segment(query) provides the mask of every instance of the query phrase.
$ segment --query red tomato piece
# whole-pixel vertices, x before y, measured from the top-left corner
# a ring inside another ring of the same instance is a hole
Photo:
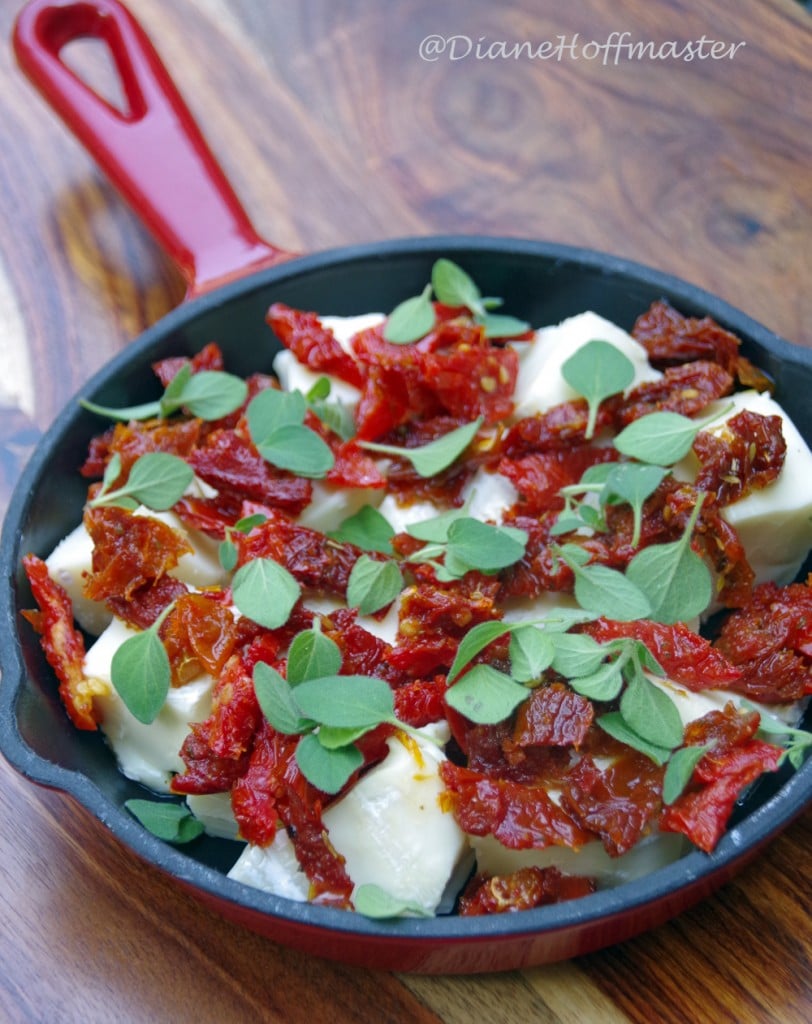
[[[661,380],[644,382],[633,388],[624,398],[616,416],[618,430],[648,413],[666,411],[692,416],[700,412],[712,401],[730,393],[734,383],[733,377],[720,365],[704,360],[667,368]]]
[[[782,430],[782,418],[778,416],[767,416],[744,410],[726,421],[723,437],[701,430],[694,441],[693,449],[702,466],[694,484],[698,490],[712,494],[717,504],[728,505],[772,483],[782,470],[786,453],[786,445]]]
[[[316,314],[293,309],[282,303],[274,303],[268,310],[266,321],[285,347],[292,351],[298,361],[311,370],[336,377],[358,388],[362,388],[364,382],[362,372],[355,360],[348,354],[336,339],[332,331],[324,327]]]
[[[152,364],[152,368],[162,385],[166,387],[182,368],[189,364],[194,374],[201,371],[221,371],[225,368],[221,349],[212,341],[191,358],[182,356],[165,358]]]
[[[541,868],[530,866],[518,870],[509,875],[488,877],[478,876],[471,881],[460,898],[458,912],[462,916],[475,916],[519,911],[579,898],[596,891],[595,883],[591,879],[562,874],[556,867]]]
[[[444,805],[451,810],[463,831],[476,836],[493,835],[509,849],[544,849],[552,845],[578,849],[591,837],[564,809],[557,806],[542,787],[524,785],[509,780],[495,779],[447,761],[442,763],[440,773],[446,788],[443,798]]]
[[[93,542],[92,569],[84,585],[84,593],[92,600],[103,601],[112,597],[129,600],[138,589],[162,577],[177,565],[182,556],[192,552],[192,548],[179,533],[163,522],[149,516],[135,515],[127,509],[115,506],[102,506],[95,508],[86,508],[84,524]]]
[[[63,587],[51,579],[45,562],[32,553],[23,557],[23,566],[39,607],[39,611],[24,611],[23,615],[40,635],[42,648],[59,681],[59,695],[72,722],[79,729],[91,731],[97,728],[98,717],[93,705],[93,697],[102,691],[84,675],[83,667],[85,652],[83,637],[74,627],[72,603]]]
[[[262,503],[298,515],[309,503],[312,497],[312,485],[310,481],[274,467],[264,460],[252,443],[235,430],[218,429],[208,435],[203,446],[190,453],[188,460],[197,475],[220,492],[243,499]]]
[[[620,637],[631,637],[643,642],[671,679],[691,690],[698,691],[709,688],[730,688],[741,678],[742,672],[706,639],[695,633],[684,623],[668,625],[647,620],[620,622],[601,618],[585,625],[581,628],[601,644]]]
[[[560,805],[569,812],[582,828],[598,836],[610,856],[619,856],[631,849],[647,831],[653,816],[660,808],[664,769],[639,752],[627,747],[608,767],[600,769],[590,755],[583,756],[565,778]]]

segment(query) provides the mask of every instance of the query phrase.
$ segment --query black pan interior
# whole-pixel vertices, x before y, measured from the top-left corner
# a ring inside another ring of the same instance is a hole
[[[179,308],[142,336],[89,382],[80,394],[107,405],[127,405],[156,398],[160,390],[149,368],[153,361],[166,355],[191,354],[215,340],[225,352],[227,369],[240,374],[269,370],[278,344],[263,319],[272,300],[325,314],[349,314],[391,310],[399,301],[423,290],[435,259],[445,255],[466,268],[485,294],[503,297],[505,310],[542,327],[589,308],[628,329],[653,300],[664,297],[686,315],[710,315],[744,339],[744,352],[774,379],[778,398],[808,441],[812,436],[812,351],[790,345],[742,314],[697,287],[607,255],[529,241],[455,238],[401,240],[305,257],[238,282]],[[168,847],[142,832],[121,808],[125,800],[144,791],[121,776],[101,738],[74,730],[59,704],[54,681],[34,634],[20,619],[19,611],[34,604],[19,561],[28,550],[43,556],[80,520],[87,485],[77,474],[91,436],[107,425],[72,402],[61,414],[36,451],[14,495],[3,529],[0,593],[3,683],[0,689],[0,747],[12,764],[33,780],[70,792],[142,855],[193,884],[265,911],[317,924],[335,924],[337,911],[294,905],[226,881],[215,869],[227,869],[238,854],[234,843],[202,839],[186,852]],[[792,778],[785,771],[761,784],[736,816],[745,837],[726,838],[711,858],[695,852],[681,863],[693,879],[740,858],[749,843],[760,841],[790,821],[812,797],[812,762]],[[475,927],[494,935],[565,924],[587,910],[560,905]],[[390,927],[417,936],[463,936],[473,927],[470,921],[451,919],[444,922],[403,921]],[[681,883],[683,867],[672,866],[635,885],[635,902],[655,898]],[[595,917],[619,910],[624,889],[581,900]],[[372,933],[384,926],[351,916],[341,926]]]

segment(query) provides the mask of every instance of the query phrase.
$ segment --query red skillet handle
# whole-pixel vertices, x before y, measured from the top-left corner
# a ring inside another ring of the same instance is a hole
[[[161,246],[178,266],[188,282],[188,296],[199,294],[227,281],[290,258],[291,254],[264,242],[257,234],[155,50],[140,26],[118,0],[30,0],[17,19],[13,38],[15,53],[22,69],[135,210]],[[120,112],[86,84],[60,59],[63,47],[76,39],[100,39],[108,46],[128,109]]]

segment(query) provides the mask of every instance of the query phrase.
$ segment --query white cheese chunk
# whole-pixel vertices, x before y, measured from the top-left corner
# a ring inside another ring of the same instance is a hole
[[[324,812],[323,821],[334,849],[345,858],[347,871],[355,886],[374,883],[396,897],[419,905],[433,913],[441,901],[447,883],[467,847],[467,840],[451,813],[441,809],[439,798],[444,788],[438,770],[445,757],[440,747],[427,740],[416,740],[399,733],[388,741],[389,753],[383,762],[373,768],[343,797]]]
[[[171,511],[155,511],[140,505],[133,514],[159,520],[177,532],[193,548],[192,552],[181,556],[176,567],[169,571],[170,575],[196,589],[224,586],[228,583],[229,575],[222,567],[219,557],[219,542],[199,531],[187,528],[178,515]]]
[[[228,873],[229,878],[261,890],[292,900],[303,902],[308,899],[310,888],[309,880],[299,866],[294,847],[285,830],[280,827],[276,834],[273,842],[267,847],[248,845]]]
[[[520,360],[518,377],[514,398],[515,403],[514,418],[520,418],[542,412],[556,405],[577,398],[577,394],[565,381],[561,373],[561,365],[580,348],[592,340],[606,341],[624,353],[634,363],[635,373],[632,385],[661,378],[662,374],[650,365],[646,349],[621,328],[593,312],[585,312],[569,318],[557,325],[542,328],[536,332],[534,342],[515,344]]]
[[[336,529],[344,519],[355,514],[365,505],[378,506],[384,497],[384,490],[379,488],[349,488],[336,486],[315,479],[312,483],[312,497],[310,502],[300,515],[297,521],[303,526],[325,533]]]
[[[501,474],[479,468],[463,489],[462,495],[469,516],[480,520],[501,523],[506,511],[519,500],[519,494],[509,479]]]
[[[360,391],[352,385],[332,375],[314,371],[302,365],[290,351],[286,349],[278,352],[273,361],[273,369],[284,391],[297,390],[306,395],[322,377],[328,377],[331,387],[329,399],[332,401],[339,401],[352,410],[360,400]]]
[[[332,331],[336,339],[346,352],[353,354],[350,343],[353,336],[360,332],[374,327],[383,322],[385,318],[384,314],[378,313],[368,313],[351,316],[324,316],[320,317],[321,322],[324,327]]]
[[[211,676],[203,675],[180,687],[171,687],[164,706],[152,723],[146,725],[138,721],[126,707],[111,684],[111,664],[114,653],[124,641],[136,633],[124,623],[115,618],[87,652],[84,664],[85,675],[109,684],[109,694],[95,698],[95,703],[101,714],[101,729],[113,750],[123,774],[159,792],[168,792],[172,774],[185,770],[179,752],[191,723],[204,720],[211,711],[211,693],[215,682]]]
[[[521,868],[533,866],[541,868],[553,866],[566,874],[594,878],[600,888],[609,888],[639,878],[670,863],[683,854],[690,844],[680,834],[655,832],[643,838],[628,852],[618,857],[609,856],[601,841],[587,843],[579,850],[555,846],[540,850],[512,850],[505,847],[494,836],[471,837],[471,844],[476,854],[477,870],[488,875],[507,875]]]
[[[768,416],[776,415],[782,417],[782,431],[787,447],[783,469],[777,479],[767,487],[753,492],[723,509],[722,515],[736,530],[759,583],[770,580],[783,585],[793,580],[803,564],[812,545],[812,453],[798,430],[778,403],[768,394],[750,390],[711,403],[703,413],[703,418],[720,415],[707,429],[718,435],[723,435],[727,420],[744,410]],[[673,468],[678,479],[694,482],[700,465],[692,452]],[[719,415],[730,406],[729,412]]]
[[[239,827],[232,810],[230,792],[207,794],[191,794],[186,797],[186,803],[193,815],[200,821],[208,835],[234,840],[238,839]]]
[[[409,526],[434,518],[447,510],[429,501],[417,501],[410,504],[400,504],[395,496],[391,494],[387,494],[378,506],[378,510],[390,524],[396,533],[405,532]]]
[[[92,561],[93,543],[84,525],[80,524],[58,544],[46,560],[46,564],[50,577],[63,587],[71,600],[75,619],[81,628],[94,637],[100,635],[111,621],[112,614],[102,602],[93,601],[85,597],[83,591],[85,573],[90,573]]]

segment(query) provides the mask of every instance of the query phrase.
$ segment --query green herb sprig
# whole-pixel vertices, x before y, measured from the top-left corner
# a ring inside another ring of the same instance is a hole
[[[483,327],[487,338],[502,338],[515,337],[529,331],[529,323],[510,316],[492,313],[494,309],[502,305],[502,300],[494,297],[483,297],[478,287],[467,273],[453,261],[442,257],[433,264],[430,283],[426,285],[420,294],[409,298],[398,304],[388,317],[384,330],[384,340],[396,344],[409,344],[419,340],[431,331],[436,325],[436,317],[431,298],[433,292],[438,302],[451,307],[464,307],[470,312],[475,322]]]
[[[476,420],[457,428],[427,444],[413,448],[407,448],[360,440],[359,445],[368,450],[405,459],[411,463],[414,469],[421,477],[428,478],[436,475],[450,466],[463,453],[473,440],[483,422],[483,418],[479,416]]]
[[[147,830],[160,839],[177,845],[189,843],[204,833],[204,826],[185,805],[173,802],[132,798],[124,802],[124,806]]]
[[[628,357],[615,346],[605,341],[595,339],[578,348],[561,366],[562,376],[571,387],[588,401],[588,418],[585,434],[587,441],[593,437],[600,404],[607,398],[622,392],[633,382],[635,374],[634,365]]]
[[[153,722],[164,706],[171,682],[171,668],[168,656],[159,635],[160,627],[174,606],[173,601],[161,613],[150,627],[129,637],[116,649],[111,662],[111,681],[117,693],[129,711],[137,720],[146,725]]]
[[[209,421],[217,420],[239,409],[247,399],[247,386],[245,381],[234,375],[221,371],[200,371],[194,374],[190,364],[182,367],[165,388],[163,396],[159,400],[134,406],[116,408],[99,405],[81,398],[80,405],[89,411],[116,420],[125,421],[158,418],[167,418],[184,408],[193,416]]]
[[[117,506],[133,510],[142,505],[156,511],[168,510],[179,501],[193,481],[194,475],[192,468],[180,457],[165,452],[150,452],[141,456],[132,464],[126,483],[119,488],[110,489],[121,473],[121,461],[119,453],[114,453],[106,466],[101,487],[96,496],[90,503],[90,507]]]
[[[382,724],[388,723],[412,735],[422,735],[397,719],[394,709],[394,694],[388,683],[374,676],[337,674],[336,652],[329,646],[332,642],[315,629],[298,634],[289,648],[286,678],[270,665],[258,661],[254,669],[253,682],[260,708],[271,725],[283,734],[300,736],[296,751],[297,764],[307,780],[325,793],[337,794],[363,763],[363,756],[355,743],[367,732]]]
[[[787,760],[797,770],[801,767],[807,754],[812,750],[812,732],[790,726],[749,701],[744,700],[740,703],[745,709],[756,712],[760,715],[759,732],[767,741],[781,743],[784,747],[779,764]]]
[[[449,581],[462,578],[469,571],[476,570],[488,575],[493,575],[519,561],[524,555],[528,541],[527,532],[515,527],[491,524],[466,515],[459,516],[451,513],[409,527],[407,533],[430,542],[411,556],[407,560],[431,565],[441,581]]]
[[[274,466],[307,478],[324,478],[336,462],[331,449],[319,435],[304,424],[308,405],[305,396],[299,391],[283,392],[272,387],[258,393],[250,402],[247,409],[247,419],[250,437],[262,457]]]

